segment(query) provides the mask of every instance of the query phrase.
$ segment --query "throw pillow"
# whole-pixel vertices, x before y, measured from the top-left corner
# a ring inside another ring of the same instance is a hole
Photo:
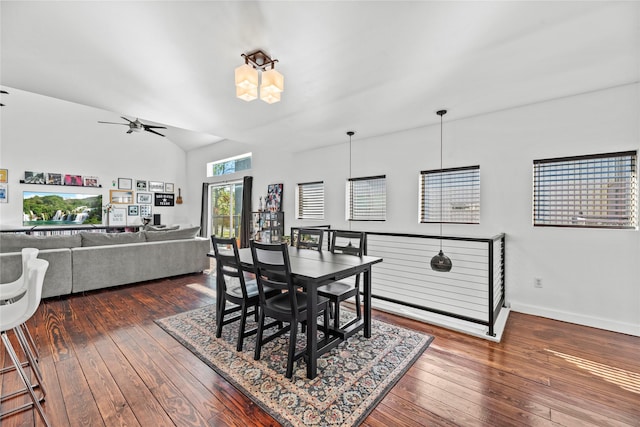
[[[19,252],[24,248],[30,247],[42,250],[51,249],[81,247],[81,239],[79,234],[55,236],[35,236],[19,233],[0,233],[0,253]]]
[[[146,240],[149,242],[170,240],[174,240],[191,239],[196,237],[200,230],[200,226],[188,228],[166,231],[145,231],[146,236]]]
[[[87,247],[122,244],[137,243],[145,242],[145,237],[142,232],[104,233],[98,233],[86,232],[80,234],[82,237],[82,246]]]

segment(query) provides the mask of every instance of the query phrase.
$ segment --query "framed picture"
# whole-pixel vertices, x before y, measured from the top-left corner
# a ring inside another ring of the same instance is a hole
[[[130,204],[134,203],[134,191],[116,190],[110,190],[110,202],[114,204]]]
[[[51,185],[62,185],[63,183],[62,178],[62,174],[58,173],[47,173],[46,176],[46,184]]]
[[[282,204],[283,184],[269,184],[268,187],[268,192],[266,204],[267,211],[278,212],[281,210]]]
[[[152,215],[152,205],[150,204],[141,204],[140,207],[140,216],[144,218],[145,217],[151,217]]]
[[[164,192],[171,193],[175,192],[174,191],[174,184],[172,183],[165,183],[164,190]]]
[[[154,192],[163,192],[164,190],[164,182],[150,181],[149,182],[149,191]]]
[[[156,206],[174,206],[175,201],[174,198],[174,194],[172,193],[155,193],[154,204]]]
[[[129,178],[118,178],[118,189],[125,190],[132,190],[133,188],[133,180]]]
[[[153,200],[152,193],[138,192],[136,195],[136,203],[141,204],[151,204]]]
[[[136,189],[138,192],[143,191],[147,191],[148,189],[147,181],[145,180],[136,180]]]
[[[8,181],[8,170],[6,169],[0,169],[0,183],[7,183]]]
[[[8,184],[6,183],[0,183],[0,203],[8,203]]]
[[[89,187],[99,187],[99,185],[98,178],[96,177],[85,176],[83,182],[84,180],[84,186]]]
[[[45,174],[42,172],[25,171],[25,174],[24,183],[29,184],[45,184]]]
[[[83,180],[81,175],[79,175],[65,174],[64,179],[64,185],[71,186],[83,186]]]
[[[109,226],[127,226],[127,209],[123,208],[113,208],[109,213]]]
[[[129,205],[128,208],[128,215],[131,216],[138,216],[139,214],[139,206],[137,205]]]

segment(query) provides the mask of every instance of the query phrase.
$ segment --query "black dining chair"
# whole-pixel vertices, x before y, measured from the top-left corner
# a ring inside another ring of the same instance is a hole
[[[340,303],[352,297],[355,297],[356,313],[356,320],[361,319],[360,286],[360,273],[353,278],[348,278],[337,281],[318,287],[318,295],[329,299],[333,307],[331,311],[334,321],[334,328],[339,330],[340,314]],[[365,233],[361,232],[347,231],[334,231],[332,237],[330,251],[334,253],[339,253],[361,257],[364,251],[365,237]]]
[[[223,285],[223,295],[216,295],[219,300],[217,306],[217,319],[221,319],[216,326],[216,337],[220,338],[222,334],[222,327],[239,320],[240,324],[238,330],[236,351],[242,351],[245,338],[256,333],[258,328],[246,331],[246,323],[248,315],[254,315],[258,321],[259,292],[256,280],[247,280],[245,274],[240,265],[237,243],[235,238],[223,238],[211,236],[215,257],[217,279],[221,280]],[[265,287],[265,296],[269,298],[280,293],[280,291]],[[227,301],[235,305],[226,309]],[[228,317],[232,314],[240,311],[239,315]],[[249,311],[250,307],[254,309]]]
[[[298,237],[296,247],[303,249],[310,249],[320,251],[322,250],[322,246],[324,233],[324,230],[320,229],[299,229],[298,233]]]
[[[252,241],[250,243],[260,298],[260,307],[254,359],[260,360],[262,346],[289,331],[289,344],[285,377],[291,378],[293,374],[293,366],[294,362],[305,355],[306,349],[296,352],[296,346],[298,323],[304,324],[306,320],[308,304],[307,294],[299,290],[292,277],[288,249],[286,244],[265,244]],[[324,332],[326,337],[328,333],[329,321],[329,299],[318,296],[317,301],[318,314],[324,313]],[[268,328],[264,325],[266,317],[288,324],[280,328],[268,337],[263,337],[263,331]],[[268,299],[265,290],[270,288],[281,290],[281,294]]]

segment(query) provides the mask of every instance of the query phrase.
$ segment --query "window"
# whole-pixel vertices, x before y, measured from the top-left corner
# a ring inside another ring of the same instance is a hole
[[[346,219],[353,221],[382,221],[386,220],[386,175],[378,176],[348,179],[346,189]]]
[[[480,166],[475,166],[422,171],[420,177],[420,198],[419,202],[420,210],[419,214],[421,223],[452,223],[479,224],[480,220]]]
[[[317,182],[301,183],[297,184],[296,201],[296,207],[297,219],[324,219],[324,183],[321,181]]]
[[[252,153],[246,153],[244,154],[213,162],[207,163],[207,177],[212,177],[230,174],[246,170],[251,169]]]
[[[637,176],[636,172],[637,152],[627,152],[602,154],[551,159],[535,160],[533,171],[533,222],[535,226],[558,226],[608,228],[638,228],[637,205]]]

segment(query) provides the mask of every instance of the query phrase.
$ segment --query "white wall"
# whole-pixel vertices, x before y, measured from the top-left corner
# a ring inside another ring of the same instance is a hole
[[[117,114],[7,87],[11,95],[3,101],[8,105],[0,109],[0,168],[9,169],[9,203],[0,205],[0,226],[5,228],[22,226],[22,191],[96,193],[96,188],[19,184],[26,171],[35,171],[97,176],[102,186],[103,203],[107,203],[113,181],[121,177],[174,183],[177,196],[177,189],[185,186],[186,153],[168,139],[145,132],[126,134],[127,127],[114,125],[98,124],[98,120],[105,121],[124,122]],[[164,224],[187,223],[187,209],[184,205],[174,207],[153,207],[154,213],[160,213]]]
[[[454,108],[444,118],[444,167],[481,165],[481,220],[479,225],[444,225],[444,234],[490,237],[503,231],[507,236],[506,269],[507,301],[514,310],[631,334],[640,335],[640,231],[629,230],[570,229],[532,226],[532,163],[533,159],[640,149],[640,88],[635,84],[469,118],[457,120]],[[368,139],[360,139],[355,135],[352,146],[352,173],[353,177],[387,174],[387,221],[354,223],[352,227],[358,230],[438,234],[439,224],[418,224],[418,175],[420,171],[439,167],[440,126],[431,126]],[[274,182],[284,182],[284,208],[287,228],[312,223],[296,221],[294,213],[294,192],[296,183],[320,180],[325,182],[326,219],[316,222],[339,228],[349,227],[344,218],[344,187],[348,172],[348,138],[345,134],[344,143],[283,158],[273,167],[273,154],[264,149],[254,150],[254,206],[257,206],[256,190]],[[534,277],[542,278],[542,289],[533,288]],[[189,165],[204,152],[188,157]],[[238,154],[229,149],[220,153],[224,155]],[[214,149],[206,154],[216,156]]]
[[[506,297],[514,310],[636,335],[640,335],[640,232],[633,230],[594,230],[532,227],[531,222],[531,189],[532,161],[539,158],[640,149],[640,85],[635,84],[459,120],[453,107],[445,117],[444,134],[444,167],[481,165],[481,225],[444,225],[444,234],[488,237],[500,232],[507,234]],[[294,220],[294,193],[297,182],[325,181],[326,219],[317,222],[339,228],[349,227],[344,218],[344,185],[349,173],[347,129],[335,131],[344,136],[344,143],[302,153],[295,153],[295,140],[291,139],[291,152],[276,151],[264,146],[225,141],[185,153],[169,140],[146,133],[127,135],[125,126],[99,125],[97,120],[116,121],[114,114],[9,88],[11,105],[0,109],[0,168],[9,168],[10,202],[0,205],[0,226],[21,226],[22,190],[45,191],[54,187],[19,184],[25,169],[99,176],[103,186],[103,195],[106,199],[111,181],[121,177],[172,182],[183,189],[184,204],[171,208],[153,208],[162,214],[164,223],[200,223],[201,183],[216,181],[206,177],[206,163],[250,151],[253,155],[253,207],[257,208],[259,196],[266,194],[268,184],[283,183],[286,228],[311,223]],[[386,174],[388,189],[388,221],[351,224],[355,230],[438,234],[439,226],[435,224],[419,224],[417,218],[418,172],[439,167],[439,126],[431,126],[368,139],[353,138],[352,176]],[[543,289],[533,288],[533,277],[542,278]],[[241,173],[217,180],[242,179]],[[434,114],[441,105],[424,114]]]

